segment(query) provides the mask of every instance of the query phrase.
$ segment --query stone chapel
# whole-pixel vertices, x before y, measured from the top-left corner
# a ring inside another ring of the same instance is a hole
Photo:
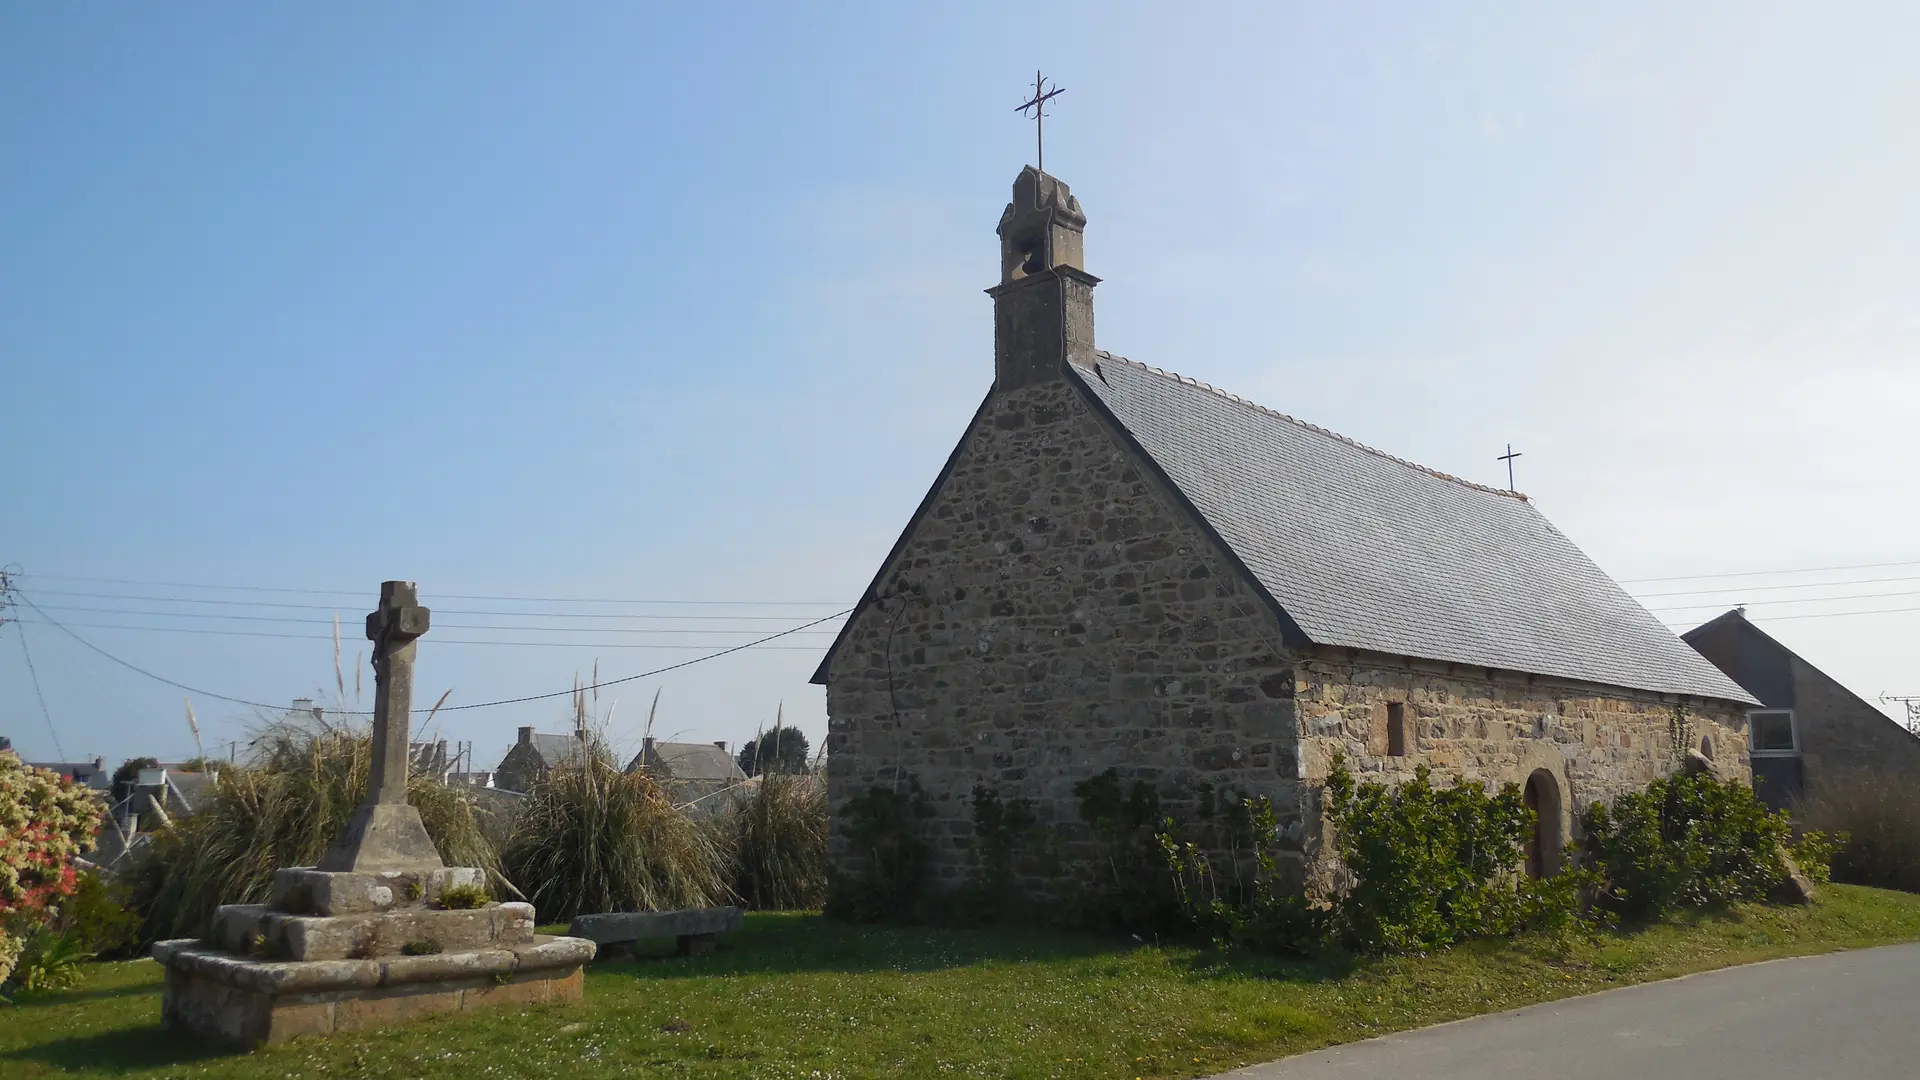
[[[1406,778],[1423,762],[1438,776],[1519,783],[1541,816],[1534,872],[1550,872],[1580,808],[1650,781],[1687,749],[1707,756],[1724,775],[1749,777],[1745,712],[1756,699],[1663,626],[1539,513],[1526,496],[1440,474],[1208,385],[1095,349],[1092,293],[1099,280],[1083,267],[1084,211],[1064,182],[1026,167],[1000,220],[1001,280],[993,288],[995,369],[986,397],[813,677],[826,687],[835,867],[851,869],[837,810],[870,787],[922,786],[934,816],[926,829],[936,882],[955,885],[967,870],[975,785],[1027,800],[1073,864],[1097,857],[1073,785],[1108,769],[1154,786],[1170,814],[1189,812],[1203,787],[1272,798],[1293,867],[1304,876],[1318,855],[1320,786],[1339,752],[1362,779]]]

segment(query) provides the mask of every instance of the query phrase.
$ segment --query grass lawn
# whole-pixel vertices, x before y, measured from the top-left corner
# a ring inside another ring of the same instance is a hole
[[[1339,1042],[1559,997],[1755,960],[1920,939],[1920,896],[1833,885],[1811,909],[1745,908],[1582,942],[1563,955],[1540,941],[1484,943],[1430,955],[1361,962],[1290,963],[1096,937],[1025,931],[852,928],[804,915],[756,915],[714,955],[614,961],[589,969],[584,1004],[429,1019],[404,1028],[304,1041],[243,1055],[202,1046],[159,1029],[160,970],[149,961],[95,965],[82,986],[0,1007],[0,1075],[13,1080],[56,1076],[371,1077],[860,1077],[1191,1077]]]

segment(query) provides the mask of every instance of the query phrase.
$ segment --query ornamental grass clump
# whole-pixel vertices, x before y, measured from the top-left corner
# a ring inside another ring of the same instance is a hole
[[[503,858],[506,873],[546,921],[566,921],[581,913],[654,911],[717,905],[729,898],[721,849],[712,835],[675,806],[658,784],[643,771],[624,773],[598,752],[560,764],[530,790],[517,814]]]
[[[1920,791],[1905,777],[1890,769],[1859,770],[1816,784],[1792,810],[1801,828],[1823,831],[1839,841],[1832,855],[1831,872],[1833,880],[1845,883],[1920,892]]]
[[[282,867],[313,865],[340,834],[352,812],[367,797],[372,749],[368,733],[336,726],[317,730],[275,725],[256,741],[257,764],[221,768],[218,783],[195,810],[156,832],[136,857],[130,875],[135,908],[142,914],[146,940],[204,935],[218,905],[263,902],[269,894],[273,872]],[[498,855],[482,833],[479,811],[467,793],[418,772],[409,777],[408,799],[417,809],[444,863],[498,872]]]
[[[828,879],[827,850],[829,807],[825,784],[809,772],[765,772],[752,793],[731,803],[722,811],[717,828],[731,868],[731,887],[742,903],[759,910],[816,909],[825,902]]]

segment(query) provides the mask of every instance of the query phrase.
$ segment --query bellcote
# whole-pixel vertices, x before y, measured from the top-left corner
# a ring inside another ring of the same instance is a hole
[[[1011,282],[1038,272],[1064,266],[1084,270],[1084,234],[1086,220],[1079,203],[1065,183],[1028,165],[1023,169],[1013,184],[1013,197],[1003,213],[997,230],[1001,244],[1002,283]]]
[[[1085,214],[1065,183],[1028,165],[1013,182],[1013,197],[999,221],[1002,280],[988,291],[995,305],[995,389],[1007,390],[1065,376],[1070,362],[1090,368],[1094,363],[1092,289],[1100,280],[1084,270]]]

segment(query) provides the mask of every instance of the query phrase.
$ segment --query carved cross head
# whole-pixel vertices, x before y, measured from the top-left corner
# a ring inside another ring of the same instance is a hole
[[[382,584],[379,608],[366,616],[366,635],[369,640],[379,642],[383,640],[394,645],[402,645],[424,635],[430,627],[430,609],[417,604],[417,587],[413,582],[387,581]]]

